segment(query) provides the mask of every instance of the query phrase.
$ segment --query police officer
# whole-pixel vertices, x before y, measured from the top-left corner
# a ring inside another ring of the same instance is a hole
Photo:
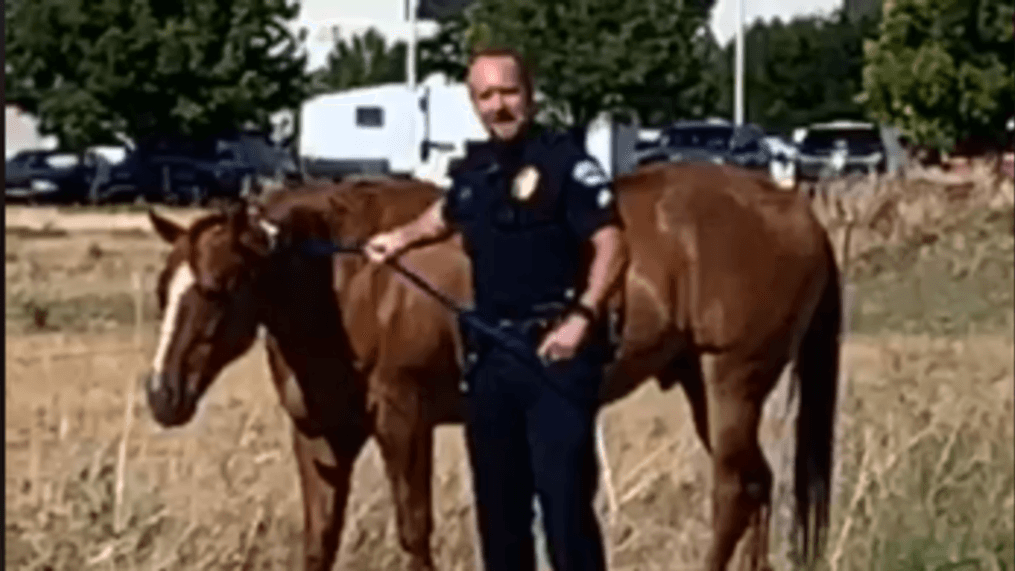
[[[599,571],[605,569],[603,542],[592,504],[598,481],[593,435],[603,368],[611,355],[604,303],[624,274],[628,258],[611,185],[602,168],[573,137],[534,127],[533,82],[521,57],[511,49],[487,49],[474,54],[469,65],[468,81],[472,103],[490,135],[490,141],[472,149],[452,175],[453,187],[444,197],[410,224],[373,237],[364,248],[371,259],[379,263],[418,243],[461,232],[472,263],[476,312],[484,321],[528,344],[534,356],[535,368],[495,341],[463,331],[472,364],[467,373],[466,439],[472,470],[482,553],[487,571],[530,571],[535,568],[531,497],[537,495],[543,516],[548,550],[555,571]]]

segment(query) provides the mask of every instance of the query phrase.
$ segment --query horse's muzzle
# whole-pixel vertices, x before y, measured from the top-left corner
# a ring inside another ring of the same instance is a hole
[[[155,420],[163,427],[175,427],[186,423],[193,416],[195,408],[192,396],[188,394],[182,382],[173,382],[163,373],[149,372],[145,380],[145,389],[149,407]]]

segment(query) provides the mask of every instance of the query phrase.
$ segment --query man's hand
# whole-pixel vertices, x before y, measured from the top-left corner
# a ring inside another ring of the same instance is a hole
[[[396,230],[387,232],[380,233],[370,238],[364,246],[364,252],[368,259],[376,263],[383,263],[392,258],[405,248],[406,244],[401,232]]]
[[[544,339],[538,350],[537,354],[541,360],[551,362],[568,360],[574,357],[585,338],[590,326],[590,322],[585,316],[578,314],[571,314],[562,323],[551,331]]]
[[[368,240],[362,249],[369,260],[378,263],[383,263],[416,244],[432,239],[439,239],[449,234],[451,230],[444,219],[443,206],[445,199],[441,198],[419,215],[415,220],[393,230],[377,234]]]

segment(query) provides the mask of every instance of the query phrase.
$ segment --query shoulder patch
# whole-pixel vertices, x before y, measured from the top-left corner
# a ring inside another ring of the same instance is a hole
[[[576,163],[572,172],[572,178],[577,182],[588,187],[593,187],[607,184],[609,180],[606,174],[597,162],[591,159],[582,159]]]

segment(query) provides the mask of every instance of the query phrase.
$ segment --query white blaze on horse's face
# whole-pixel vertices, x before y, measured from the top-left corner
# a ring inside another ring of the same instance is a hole
[[[195,276],[188,263],[183,262],[176,270],[169,284],[167,295],[166,307],[160,329],[160,335],[152,366],[156,382],[161,382],[161,375],[164,370],[170,344],[175,332],[182,298],[196,282]]]

